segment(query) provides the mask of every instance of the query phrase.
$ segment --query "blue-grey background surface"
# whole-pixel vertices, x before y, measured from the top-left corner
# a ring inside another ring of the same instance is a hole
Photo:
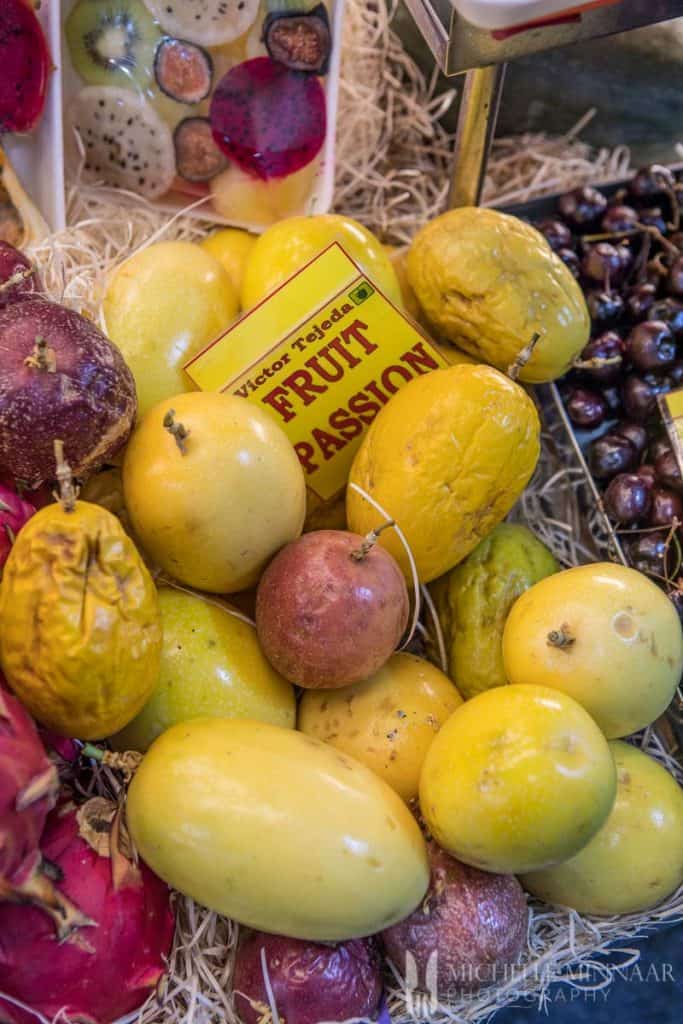
[[[499,131],[506,135],[529,131],[559,134],[572,128],[588,109],[594,108],[597,114],[581,135],[584,140],[596,146],[629,145],[636,166],[651,160],[672,161],[681,159],[675,144],[683,140],[683,18],[605,39],[591,41],[528,57],[509,65],[500,111]],[[428,73],[433,69],[433,59],[406,8],[399,6],[394,25],[405,46]],[[457,103],[448,115],[449,127],[456,126]],[[456,77],[442,83],[460,88],[461,80]]]
[[[591,994],[584,994],[574,991],[565,986],[553,986],[546,1010],[539,1013],[537,1006],[516,1007],[499,1011],[494,1018],[494,1024],[611,1024],[680,1024],[683,1020],[683,925],[650,935],[645,942],[623,944],[632,948],[638,945],[641,949],[641,958],[636,967],[628,968],[608,989]],[[620,958],[616,956],[612,959],[620,963]]]

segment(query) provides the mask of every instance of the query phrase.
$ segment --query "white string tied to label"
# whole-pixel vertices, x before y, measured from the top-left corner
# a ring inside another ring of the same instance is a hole
[[[444,637],[437,611],[430,593],[426,585],[422,585],[421,590],[423,599],[429,610],[437,643],[440,664],[443,672],[448,676],[448,661]]]
[[[272,1016],[273,1024],[280,1024],[280,1020],[267,964],[266,951],[263,945],[260,950],[260,956],[263,980]]]
[[[386,522],[391,524],[391,528],[395,530],[406,552],[410,565],[414,590],[414,607],[411,627],[407,637],[398,649],[403,650],[409,645],[413,638],[417,627],[421,608],[421,595],[420,582],[418,576],[416,562],[409,544],[404,533],[394,518],[373,498],[362,488],[354,482],[349,482],[348,486],[357,493],[365,500],[380,514],[384,517]]]

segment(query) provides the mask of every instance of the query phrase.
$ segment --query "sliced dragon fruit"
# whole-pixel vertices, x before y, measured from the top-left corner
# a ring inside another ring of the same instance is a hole
[[[215,141],[225,154],[246,171],[262,179],[281,178],[303,168],[315,158],[324,143],[326,130],[326,113],[325,94],[318,77],[293,71],[268,57],[257,57],[234,67],[225,74],[215,90],[210,109],[210,119]]]
[[[244,34],[254,22],[259,11],[259,0],[143,0],[149,9],[167,34],[205,46],[216,46],[228,43]]]
[[[164,195],[171,187],[175,174],[175,157],[173,141],[169,127],[159,116],[150,104],[132,91],[112,86],[87,86],[78,93],[69,111],[71,127],[80,136],[85,154],[84,172],[87,179],[126,189],[151,199]]]
[[[32,5],[26,0],[3,0],[0,4],[0,115],[0,133],[30,131],[37,123],[44,109],[48,79],[52,64],[45,37]]]

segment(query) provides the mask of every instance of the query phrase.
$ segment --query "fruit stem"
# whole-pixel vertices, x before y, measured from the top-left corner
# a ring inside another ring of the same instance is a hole
[[[123,753],[113,752],[89,743],[85,743],[81,751],[81,756],[97,761],[105,766],[122,772],[126,782],[130,780],[143,760],[143,755],[135,751],[127,751]]]
[[[374,529],[368,533],[362,542],[359,548],[350,553],[350,557],[356,562],[363,561],[377,541],[380,535],[385,529],[395,526],[395,521],[390,519],[380,526]]]
[[[637,281],[642,281],[645,275],[652,244],[652,235],[645,231],[642,235],[642,243],[633,264],[631,270],[627,276],[627,280],[634,279]]]
[[[662,234],[656,226],[652,225],[648,225],[637,222],[637,225],[651,237],[655,239],[663,248],[675,255],[679,255],[679,249]]]
[[[581,235],[581,243],[592,243],[602,241],[608,241],[616,239],[622,239],[635,236],[641,234],[643,228],[636,227],[622,231],[601,232],[597,234]]]
[[[587,370],[588,369],[597,369],[614,365],[621,364],[622,358],[619,354],[611,357],[596,357],[585,360],[578,358],[573,362],[572,366],[577,369]]]
[[[677,232],[680,226],[681,220],[681,208],[676,189],[671,187],[671,185],[667,183],[664,190],[671,204],[671,208],[672,216],[671,220],[667,225],[668,229],[673,232]]]
[[[647,269],[651,270],[658,274],[662,278],[667,277],[669,273],[669,268],[663,261],[663,253],[658,253],[647,262]]]
[[[517,355],[514,361],[507,370],[507,374],[510,379],[514,381],[518,379],[520,373],[531,357],[537,344],[541,337],[541,333],[535,332],[529,342]]]
[[[572,634],[568,625],[564,622],[559,630],[553,630],[547,634],[547,644],[562,650],[568,650],[576,641],[576,637]]]
[[[24,360],[24,365],[28,367],[36,369],[43,372],[56,373],[56,360],[54,350],[48,347],[46,339],[39,334],[35,339],[33,352]]]
[[[165,415],[163,421],[163,427],[173,436],[180,451],[183,456],[186,452],[186,448],[185,441],[191,432],[181,423],[176,423],[175,418],[175,410],[169,409]]]
[[[57,466],[56,473],[57,480],[59,484],[59,494],[58,498],[61,502],[65,512],[69,513],[74,511],[77,497],[77,490],[73,482],[71,467],[64,457],[64,448],[63,441],[59,440],[54,440],[54,447],[55,457]]]

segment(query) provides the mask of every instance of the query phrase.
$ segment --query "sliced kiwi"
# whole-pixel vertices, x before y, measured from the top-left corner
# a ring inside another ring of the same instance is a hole
[[[138,0],[77,0],[66,21],[65,32],[73,67],[82,79],[90,84],[147,89],[154,75],[154,55],[161,36],[161,31],[145,6]]]
[[[175,175],[175,153],[170,128],[161,119],[152,106],[137,93],[116,87],[88,86],[81,90],[68,109],[69,127],[80,136],[85,156],[83,170],[85,179],[130,190],[151,199],[164,195],[171,188]]]
[[[166,38],[159,43],[156,51],[154,68],[156,80],[159,87],[166,95],[180,103],[191,105],[199,103],[208,96],[211,88],[213,73],[213,64],[210,55],[198,45],[180,39]]]
[[[190,182],[202,182],[209,181],[226,168],[228,163],[227,159],[214,141],[210,121],[204,117],[189,117],[178,123],[174,133],[174,143],[178,176]]]

